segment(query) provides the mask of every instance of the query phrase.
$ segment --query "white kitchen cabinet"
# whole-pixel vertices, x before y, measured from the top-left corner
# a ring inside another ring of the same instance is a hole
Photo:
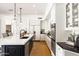
[[[45,40],[49,48],[50,50],[51,48],[51,39],[45,34],[41,34],[41,40]]]
[[[45,36],[45,40],[50,50],[51,50],[51,40],[46,34]]]
[[[51,44],[51,40],[47,35],[43,35],[45,38],[45,40],[49,49],[51,53],[51,55],[54,55],[54,49],[52,52]],[[53,48],[55,49],[54,45]]]
[[[78,17],[79,19],[78,14],[78,3],[67,3],[66,6],[66,28],[74,27],[78,27],[79,25]]]
[[[46,43],[51,53],[51,55],[54,55],[54,49],[52,52],[51,43],[51,39],[45,34],[41,34],[41,40],[45,40]],[[54,46],[53,48],[55,49]]]

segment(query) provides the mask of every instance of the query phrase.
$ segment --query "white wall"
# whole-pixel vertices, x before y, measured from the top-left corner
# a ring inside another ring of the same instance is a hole
[[[4,33],[5,33],[6,29],[5,31],[6,27],[5,25],[7,25],[5,24],[10,25],[11,24],[13,19],[11,15],[8,15],[4,16],[6,15],[1,15],[1,32]]]
[[[50,31],[50,19],[46,19],[48,20],[44,20],[42,23],[42,29],[45,29],[45,33],[48,33],[46,32]]]
[[[61,42],[66,41],[67,37],[66,36],[65,30],[65,26],[66,22],[65,24],[66,15],[66,11],[65,8],[66,10],[65,5],[64,3],[57,3],[56,6],[56,40],[57,42]]]
[[[1,37],[1,18],[0,20],[0,39]]]
[[[57,42],[63,42],[64,40],[64,42],[68,40],[69,33],[70,34],[72,34],[75,29],[75,34],[78,35],[79,33],[79,27],[70,28],[72,27],[66,28],[66,6],[65,5],[67,4],[63,3],[57,3],[56,6],[56,38]],[[70,21],[71,23],[72,17],[72,16],[71,14]],[[70,7],[71,7],[71,6],[70,5]],[[60,10],[59,11],[59,9],[60,9]]]
[[[56,9],[56,4],[53,4],[51,11],[51,21],[49,22],[54,23],[56,23],[56,15],[55,17]]]
[[[38,17],[42,15],[22,15],[22,23],[20,23],[19,15],[18,15],[16,20],[15,21],[13,15],[9,14],[8,15],[4,14],[6,15],[0,15],[2,16],[1,19],[2,20],[1,25],[1,33],[5,33],[5,29],[6,29],[5,25],[7,24],[11,24],[12,26],[12,31],[14,36],[18,36],[19,37],[20,30],[22,29],[27,30],[28,33],[33,33],[34,30],[36,30],[40,35],[40,20],[38,20]],[[33,25],[37,26],[34,28],[39,28],[39,30],[36,29],[33,29]],[[29,31],[29,29],[30,29],[30,30]]]
[[[55,4],[50,4],[51,7],[50,8],[49,13],[47,9],[47,13],[48,12],[46,16],[46,18],[43,18],[46,20],[42,20],[42,29],[46,29],[45,30],[46,33],[52,29],[50,27],[51,23],[55,23],[55,19],[56,21],[55,16]]]

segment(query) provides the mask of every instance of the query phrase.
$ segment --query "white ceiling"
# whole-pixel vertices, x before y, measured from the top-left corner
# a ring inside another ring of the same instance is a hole
[[[17,10],[16,8],[18,14],[20,11],[19,7],[20,8],[22,8],[22,14],[44,14],[46,10],[47,4],[48,3],[18,3],[16,4]],[[9,14],[14,13],[14,4],[12,3],[0,3],[0,14]],[[13,9],[13,11],[9,11],[9,9]]]

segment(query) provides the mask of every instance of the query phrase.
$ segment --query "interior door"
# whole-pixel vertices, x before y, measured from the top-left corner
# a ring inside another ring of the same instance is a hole
[[[34,29],[36,33],[36,40],[40,40],[40,26],[35,26],[35,29]]]

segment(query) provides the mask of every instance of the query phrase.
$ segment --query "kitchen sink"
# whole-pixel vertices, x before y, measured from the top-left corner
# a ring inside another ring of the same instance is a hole
[[[24,35],[26,36],[22,36],[21,39],[25,39],[29,38],[29,35]]]
[[[27,39],[28,37],[29,36],[25,37],[20,38],[22,39]]]

